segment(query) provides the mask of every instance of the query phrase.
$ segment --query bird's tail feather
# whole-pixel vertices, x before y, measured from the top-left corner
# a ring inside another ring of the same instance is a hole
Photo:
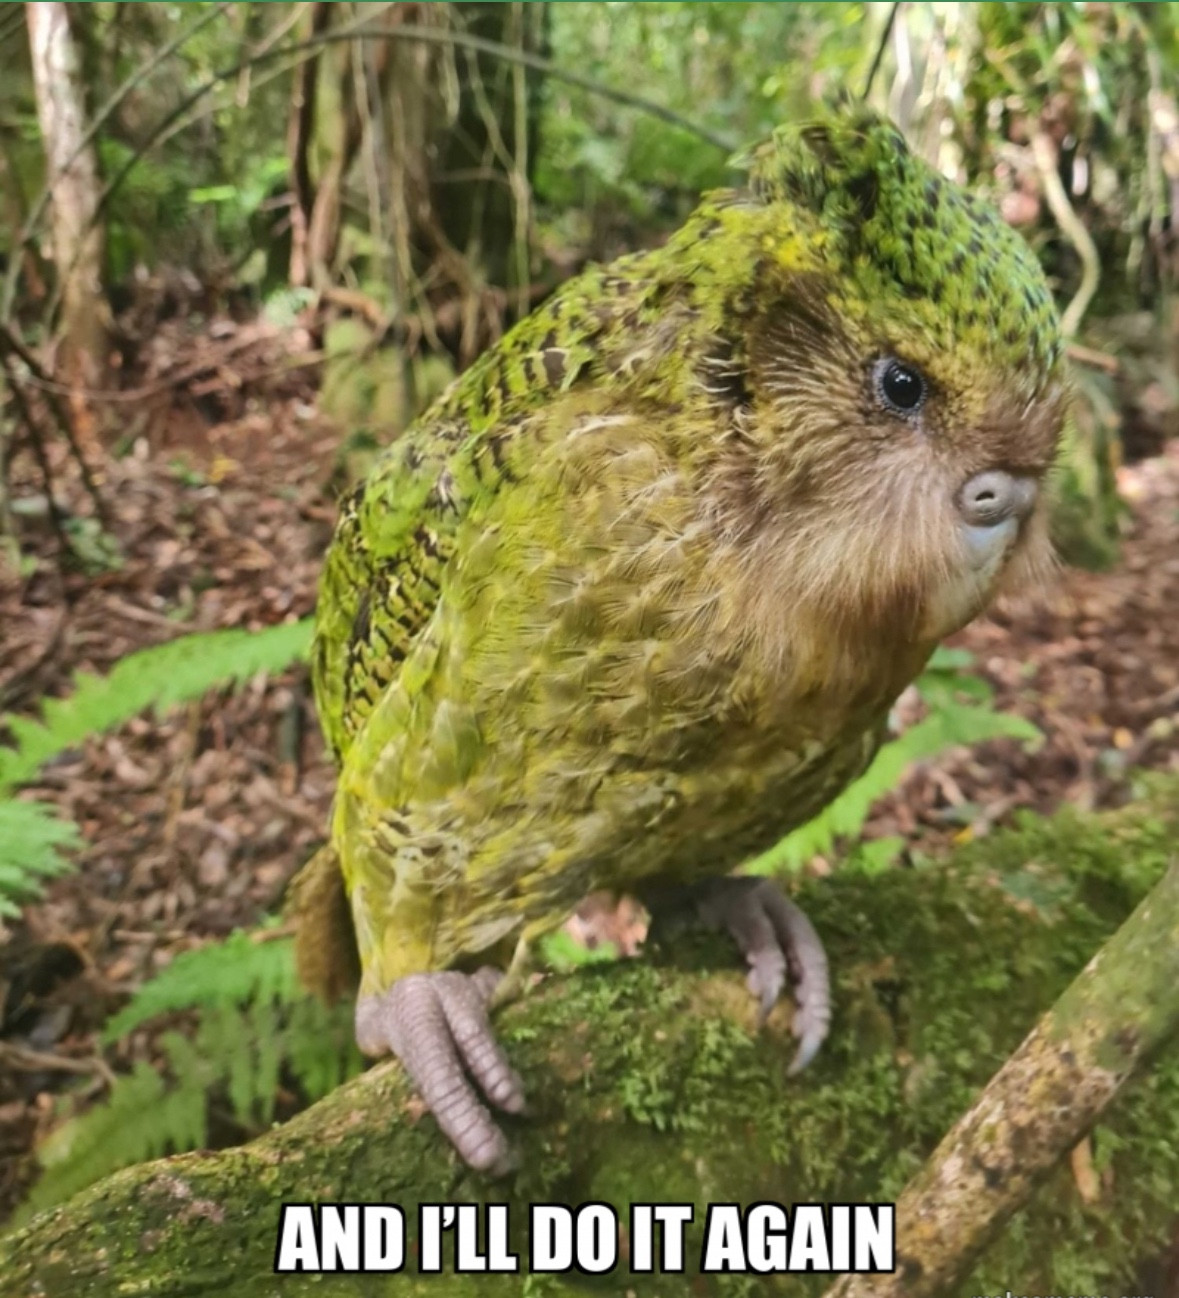
[[[296,966],[300,980],[308,990],[329,1003],[356,992],[360,978],[360,965],[351,913],[338,857],[333,847],[329,843],[316,852],[293,879],[289,887],[285,910],[286,917],[294,923]]]

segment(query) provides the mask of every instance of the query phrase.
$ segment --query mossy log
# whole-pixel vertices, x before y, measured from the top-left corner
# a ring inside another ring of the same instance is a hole
[[[703,939],[644,960],[595,967],[546,981],[501,1015],[503,1037],[528,1086],[533,1111],[510,1124],[522,1169],[505,1182],[487,1183],[460,1168],[392,1064],[377,1067],[280,1128],[241,1148],[175,1157],[119,1172],[0,1242],[0,1298],[216,1295],[569,1295],[585,1293],[818,1296],[830,1286],[830,1276],[632,1276],[625,1262],[610,1276],[418,1275],[414,1253],[417,1203],[507,1202],[522,1259],[528,1202],[611,1202],[625,1225],[631,1202],[691,1202],[697,1207],[686,1250],[690,1271],[697,1260],[705,1203],[892,1201],[1033,1026],[1165,872],[1179,825],[1179,787],[1173,782],[1117,815],[1088,819],[1066,814],[967,846],[946,864],[814,880],[800,894],[828,944],[837,981],[833,1037],[807,1074],[786,1077],[793,1046],[785,1007],[758,1035],[739,972],[725,968],[725,948]],[[1168,1247],[1179,1216],[1179,1042],[1170,1042],[1104,1113],[1089,1138],[1092,1176],[1060,1165],[953,1293],[1140,1293],[1144,1267]],[[405,1207],[410,1236],[407,1268],[399,1276],[317,1277],[272,1274],[281,1202],[391,1202]]]

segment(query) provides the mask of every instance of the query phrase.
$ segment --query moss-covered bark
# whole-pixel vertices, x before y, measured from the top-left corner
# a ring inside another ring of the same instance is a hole
[[[243,1149],[179,1157],[120,1172],[0,1244],[0,1297],[105,1298],[109,1295],[306,1294],[562,1295],[583,1292],[681,1295],[688,1282],[672,1276],[549,1277],[417,1276],[412,1244],[407,1272],[392,1278],[275,1277],[272,1272],[280,1202],[369,1201],[407,1205],[412,1237],[418,1202],[508,1201],[520,1227],[529,1201],[615,1203],[675,1201],[704,1203],[766,1199],[782,1202],[891,1200],[1024,1036],[1164,872],[1179,819],[1175,785],[1142,804],[1104,820],[1062,816],[966,849],[944,867],[832,878],[807,886],[803,900],[827,940],[837,978],[836,1029],[817,1063],[799,1079],[785,1078],[792,1047],[785,1009],[759,1037],[752,1034],[752,1008],[737,972],[713,972],[721,951],[709,943],[678,950],[675,963],[632,962],[550,980],[501,1017],[504,1036],[527,1081],[534,1111],[512,1125],[524,1163],[509,1182],[491,1186],[459,1168],[390,1065],[375,1069],[291,1122]],[[1142,1260],[1163,1248],[1179,1212],[1179,1044],[1172,1044],[1106,1113],[1093,1136],[1101,1193],[1086,1204],[1067,1167],[1059,1169],[986,1255],[960,1293],[1131,1292]],[[692,1281],[694,1295],[820,1295],[830,1278],[713,1276]],[[698,1258],[698,1231],[689,1246],[689,1263]]]
[[[1179,859],[1032,1030],[906,1188],[897,1206],[897,1266],[891,1277],[848,1276],[827,1298],[937,1298],[961,1279],[987,1243],[996,1237],[1012,1213],[1029,1200],[1037,1184],[1079,1141],[1152,1052],[1172,1042],[1179,1031]]]

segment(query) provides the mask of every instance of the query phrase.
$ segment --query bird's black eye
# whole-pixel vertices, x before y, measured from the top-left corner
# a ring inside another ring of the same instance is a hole
[[[921,408],[926,396],[926,381],[916,368],[894,359],[887,358],[877,363],[875,378],[878,392],[884,405],[894,412],[903,415],[911,415]]]

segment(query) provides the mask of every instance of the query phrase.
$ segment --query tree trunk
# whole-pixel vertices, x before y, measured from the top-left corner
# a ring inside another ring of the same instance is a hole
[[[294,92],[290,135],[296,205],[296,253],[301,223],[306,225],[306,251],[292,261],[293,276],[322,289],[333,283],[342,230],[345,191],[359,180],[367,192],[375,251],[363,285],[388,305],[391,319],[415,316],[432,350],[441,348],[440,332],[465,365],[499,335],[505,301],[516,316],[531,308],[531,171],[536,152],[541,75],[483,53],[437,44],[392,40],[342,45],[318,59],[318,80],[313,93],[307,71],[301,73]],[[392,33],[400,23],[459,29],[532,52],[544,46],[548,8],[542,4],[399,4],[389,5],[380,19]]]
[[[736,971],[712,972],[732,955],[709,938],[677,946],[674,963],[628,961],[548,980],[502,1015],[503,1040],[526,1080],[533,1112],[510,1123],[523,1167],[510,1181],[491,1185],[460,1169],[391,1063],[374,1069],[293,1120],[243,1148],[181,1156],[119,1172],[0,1243],[0,1297],[102,1298],[130,1293],[151,1295],[425,1293],[470,1296],[521,1293],[521,1276],[416,1274],[417,1204],[471,1201],[508,1203],[520,1256],[529,1202],[615,1204],[624,1230],[628,1203],[692,1203],[687,1270],[696,1272],[705,1203],[892,1201],[989,1078],[1166,869],[1179,821],[1179,787],[1173,782],[1151,801],[1099,820],[1063,815],[968,847],[946,866],[814,880],[801,893],[832,953],[837,992],[834,1033],[815,1065],[799,1079],[785,1076],[793,1048],[785,1007],[756,1035],[751,1002]],[[1062,1164],[950,1295],[1018,1292],[1150,1293],[1140,1268],[1172,1238],[1179,1208],[1179,1044],[1172,1040],[1151,1068],[1107,1109],[1090,1138],[1097,1176],[1082,1183]],[[281,1202],[388,1202],[405,1206],[410,1239],[406,1272],[394,1280],[272,1275]],[[722,1276],[697,1277],[693,1294],[822,1295],[829,1275],[747,1276],[737,1290]],[[682,1296],[685,1276],[629,1274],[623,1236],[622,1263],[605,1291]],[[528,1282],[549,1298],[583,1292],[581,1277],[553,1276]],[[1046,1109],[1034,1091],[1027,1096],[1028,1121]]]
[[[479,263],[488,282],[524,290],[528,282],[530,181],[538,140],[540,73],[482,54],[456,50],[455,65],[459,94],[457,119],[438,144],[439,159],[431,177],[431,197],[443,231],[449,243]],[[454,4],[456,23],[471,34],[533,53],[543,52],[546,38],[547,5],[533,4],[473,3]]]
[[[341,229],[345,182],[363,138],[364,121],[356,99],[353,66],[354,48],[350,43],[329,48],[315,60],[318,76],[315,116],[306,125],[308,134],[317,136],[310,146],[311,160],[320,157],[319,175],[313,180],[310,161],[306,178],[307,190],[298,200],[309,207],[305,273],[312,286],[323,288],[332,283]],[[328,4],[321,13],[325,29],[338,14]],[[391,7],[384,20],[391,23],[396,14],[396,7]]]
[[[310,150],[315,128],[320,56],[317,52],[299,64],[294,73],[287,134],[287,150],[290,166],[293,203],[291,208],[292,238],[289,278],[292,285],[304,287],[311,281],[308,240],[315,195],[310,168]],[[326,0],[318,0],[310,6],[309,36],[315,37],[324,33],[330,23],[331,9]]]
[[[83,144],[85,128],[84,93],[77,50],[71,34],[67,4],[44,1],[26,7],[38,115],[52,190],[53,245],[62,302],[62,326],[65,354],[62,371],[77,392],[74,401],[76,417],[84,403],[79,389],[103,386],[109,354],[108,310],[103,289],[104,235],[97,217],[99,188],[97,163],[93,144]]]

